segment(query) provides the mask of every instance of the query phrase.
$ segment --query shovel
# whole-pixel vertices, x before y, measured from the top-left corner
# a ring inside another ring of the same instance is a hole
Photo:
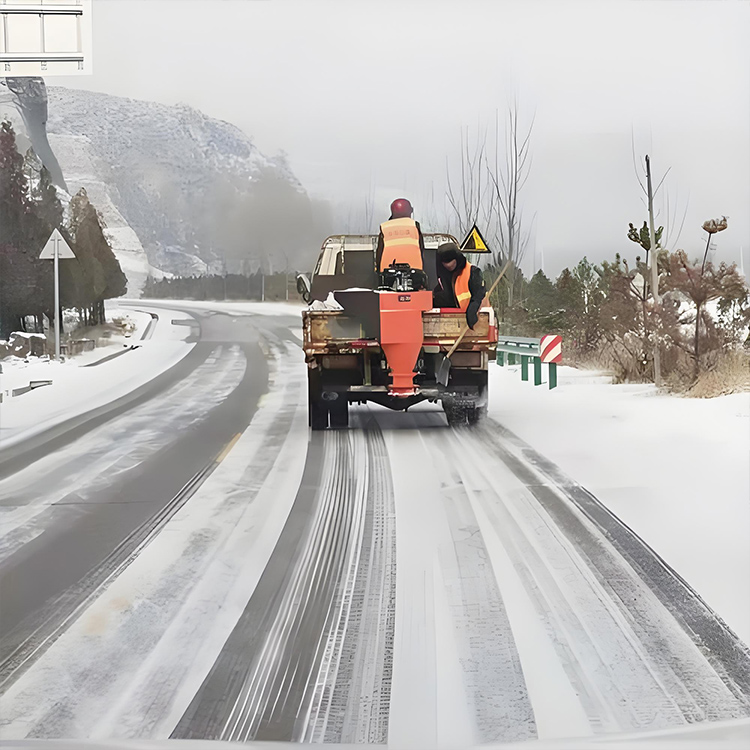
[[[453,354],[469,329],[468,323],[466,324],[461,331],[459,336],[441,362],[436,373],[436,382],[447,387],[449,379],[451,367],[451,362],[450,358]],[[489,298],[510,265],[509,260],[502,269],[500,273],[493,283],[487,295],[488,299]]]

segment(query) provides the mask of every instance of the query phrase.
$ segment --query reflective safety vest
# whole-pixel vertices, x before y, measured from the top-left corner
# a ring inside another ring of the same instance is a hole
[[[392,219],[381,224],[380,228],[383,234],[384,244],[379,270],[382,272],[394,262],[398,264],[408,263],[411,268],[422,270],[423,266],[419,240],[419,231],[415,221],[410,218]]]
[[[469,290],[469,280],[471,272],[471,265],[468,261],[460,273],[454,277],[454,293],[458,305],[462,311],[466,311],[471,299],[471,294]]]

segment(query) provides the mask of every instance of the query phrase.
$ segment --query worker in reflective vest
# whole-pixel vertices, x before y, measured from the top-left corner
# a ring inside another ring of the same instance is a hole
[[[408,200],[402,198],[394,201],[391,205],[391,215],[389,220],[381,224],[376,253],[376,264],[378,271],[382,272],[393,264],[408,264],[411,268],[423,270],[423,263],[424,241],[419,224],[412,218],[413,208]]]
[[[468,262],[466,258],[455,243],[450,242],[439,245],[437,253],[437,267],[438,283],[433,292],[433,303],[435,307],[458,308],[465,312],[468,326],[473,329],[478,319],[478,312],[483,303],[488,305],[489,301],[485,299],[486,292],[481,270],[477,267]]]

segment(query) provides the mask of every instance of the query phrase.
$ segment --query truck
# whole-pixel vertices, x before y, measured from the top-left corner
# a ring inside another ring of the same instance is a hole
[[[308,378],[308,423],[312,430],[348,427],[350,404],[374,403],[401,412],[420,402],[440,403],[451,426],[476,424],[486,413],[488,398],[488,364],[494,358],[498,334],[493,307],[480,307],[478,323],[466,332],[451,357],[450,375],[446,386],[437,381],[438,367],[466,326],[464,311],[457,308],[433,308],[431,290],[437,283],[436,252],[439,245],[457,240],[450,234],[424,233],[424,271],[427,275],[427,290],[413,290],[407,273],[385,288],[374,264],[378,235],[333,235],[324,241],[311,278],[301,274],[297,278],[298,289],[309,306],[302,312],[303,346]]]

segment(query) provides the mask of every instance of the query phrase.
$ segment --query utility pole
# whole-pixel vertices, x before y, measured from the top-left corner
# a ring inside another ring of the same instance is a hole
[[[658,274],[657,251],[654,223],[653,201],[650,160],[647,154],[645,158],[647,179],[649,226],[651,255],[650,259],[651,269],[651,287],[653,299],[654,345],[653,355],[654,359],[654,383],[657,388],[661,387],[660,355],[659,340],[659,330],[658,317],[660,305],[660,299],[658,285]]]
[[[226,258],[225,254],[222,254],[222,265],[223,287],[223,299],[226,300],[227,298],[227,267]]]

